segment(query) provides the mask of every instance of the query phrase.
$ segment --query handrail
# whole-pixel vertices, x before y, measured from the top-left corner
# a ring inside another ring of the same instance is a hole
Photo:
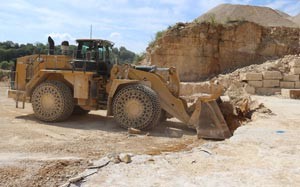
[[[13,90],[17,90],[18,88],[17,89],[18,84],[17,83],[18,77],[18,73],[15,71],[10,71],[9,76],[10,80],[9,89]],[[12,77],[14,77],[14,81],[12,81]]]

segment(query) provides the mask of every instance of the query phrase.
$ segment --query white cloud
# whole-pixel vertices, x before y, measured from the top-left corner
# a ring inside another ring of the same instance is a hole
[[[90,25],[93,24],[93,36],[96,38],[107,38],[115,41],[116,45],[124,45],[125,47],[138,52],[145,50],[145,47],[157,31],[165,29],[170,25],[180,22],[192,21],[196,18],[210,9],[222,3],[247,4],[264,5],[281,10],[293,15],[299,12],[300,8],[300,0],[267,0],[263,1],[253,0],[161,0],[154,1],[150,0],[141,0],[137,1],[121,0],[108,1],[100,0],[74,0],[70,1],[64,0],[41,1],[27,0],[10,0],[1,2],[0,11],[0,28],[1,32],[0,36],[0,40],[5,40],[10,39],[16,41],[27,43],[28,42],[45,41],[45,34],[50,33],[58,43],[64,40],[74,40],[74,37],[79,38],[89,37]]]
[[[116,39],[120,39],[121,38],[121,34],[118,32],[113,32],[110,34],[110,38]]]
[[[58,45],[63,41],[68,41],[72,44],[74,44],[76,39],[77,38],[74,38],[71,34],[67,33],[51,33],[47,35],[46,36],[46,37],[51,36],[57,45]]]
[[[300,1],[298,0],[274,0],[266,4],[261,4],[264,6],[266,6],[275,9],[281,10],[293,16],[300,13]]]

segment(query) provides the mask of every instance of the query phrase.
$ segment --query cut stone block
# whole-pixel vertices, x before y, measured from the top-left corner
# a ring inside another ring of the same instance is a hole
[[[298,68],[291,68],[291,73],[295,75],[300,75],[300,67]]]
[[[253,95],[255,94],[255,88],[254,87],[247,84],[244,88],[247,93]]]
[[[241,80],[248,81],[253,81],[262,80],[262,74],[260,73],[243,73],[245,74],[241,74]]]
[[[279,87],[280,85],[279,81],[280,82],[279,80],[263,80],[263,87],[266,88],[270,88]]]
[[[280,87],[283,88],[292,88],[290,89],[295,88],[295,82],[281,81],[280,83]]]
[[[296,82],[295,83],[295,88],[298,89],[300,88],[300,81]]]
[[[261,81],[248,81],[248,84],[256,88],[260,88],[263,87],[263,82]]]
[[[295,81],[293,82],[299,81],[299,75],[293,75],[285,74],[283,78],[284,81]]]
[[[296,58],[298,59],[294,59],[290,62],[290,66],[293,67],[300,67],[300,58]]]
[[[180,95],[183,96],[188,96],[199,93],[210,93],[210,84],[206,82],[196,83],[191,83],[181,82],[180,85]]]
[[[260,95],[264,95],[268,96],[278,94],[276,93],[280,94],[281,90],[280,88],[256,88],[256,94]]]
[[[264,72],[263,73],[263,78],[267,80],[278,80],[282,79],[282,75],[281,72],[277,71],[266,71]]]
[[[286,98],[296,99],[300,99],[300,89],[282,89],[281,91],[281,95]]]

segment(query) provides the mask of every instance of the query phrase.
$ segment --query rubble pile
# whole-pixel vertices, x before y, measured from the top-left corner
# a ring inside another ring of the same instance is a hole
[[[291,19],[287,19],[291,17],[287,14],[278,10],[274,10],[270,8],[266,7],[246,5],[223,4],[221,4],[196,19],[198,21],[206,21],[214,18],[216,22],[221,23],[232,22],[236,21],[245,20],[257,23],[263,26],[276,26],[295,27],[299,26]]]
[[[275,60],[269,60],[264,63],[260,64],[255,64],[238,69],[230,73],[225,74],[221,74],[217,76],[212,78],[219,81],[224,87],[228,92],[228,89],[236,91],[241,88],[249,94],[266,95],[273,95],[281,92],[281,89],[300,89],[300,55],[287,55],[282,58]],[[180,94],[183,96],[191,96],[200,93],[209,93],[209,81],[203,81],[205,82],[191,83],[189,82],[181,83],[181,89]]]

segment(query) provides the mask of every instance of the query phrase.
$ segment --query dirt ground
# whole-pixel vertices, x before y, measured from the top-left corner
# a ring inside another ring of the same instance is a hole
[[[122,153],[130,153],[134,155],[131,163],[110,164],[100,169],[98,173],[87,178],[78,185],[83,186],[142,186],[192,186],[297,186],[300,182],[300,148],[299,144],[300,130],[300,100],[292,100],[275,97],[255,97],[273,111],[274,115],[266,117],[259,117],[254,121],[236,130],[233,138],[223,141],[196,140],[196,133],[175,120],[162,123],[147,135],[129,136],[127,132],[118,126],[111,118],[105,117],[105,111],[92,112],[85,116],[72,116],[68,121],[60,123],[46,123],[38,121],[34,118],[31,106],[27,104],[25,109],[16,109],[14,100],[7,99],[5,86],[1,84],[0,92],[0,186],[58,186],[85,170],[91,162],[109,154]],[[183,130],[183,136],[179,138],[171,138],[166,132],[167,127],[175,127]]]
[[[178,122],[163,122],[160,126],[149,132],[149,135],[145,135],[129,136],[126,130],[119,127],[112,118],[105,117],[105,111],[90,112],[87,116],[72,116],[68,121],[60,123],[46,123],[38,121],[34,118],[32,109],[30,104],[26,104],[26,109],[16,109],[14,101],[7,98],[7,87],[2,83],[0,89],[0,186],[56,186],[60,185],[86,168],[90,160],[98,159],[104,155],[122,152],[130,152],[136,154],[146,154],[155,155],[164,152],[171,152],[190,149],[204,142],[196,139],[196,131],[187,128]],[[183,130],[183,136],[179,138],[171,138],[165,133],[167,127],[175,127]]]
[[[132,158],[132,162],[128,164],[123,163],[117,164],[111,163],[105,167],[100,169],[95,175],[88,177],[78,185],[82,187],[103,186],[120,186],[124,187],[141,186],[141,184],[146,187],[183,186],[187,187],[210,186],[247,186],[251,187],[256,186],[268,186],[272,187],[293,186],[300,186],[300,146],[299,142],[300,132],[300,100],[296,100],[284,99],[276,97],[255,97],[273,111],[274,115],[261,117],[236,130],[233,137],[224,141],[207,141],[201,145],[196,147],[189,151],[163,154],[154,156],[144,155],[137,155]]]

